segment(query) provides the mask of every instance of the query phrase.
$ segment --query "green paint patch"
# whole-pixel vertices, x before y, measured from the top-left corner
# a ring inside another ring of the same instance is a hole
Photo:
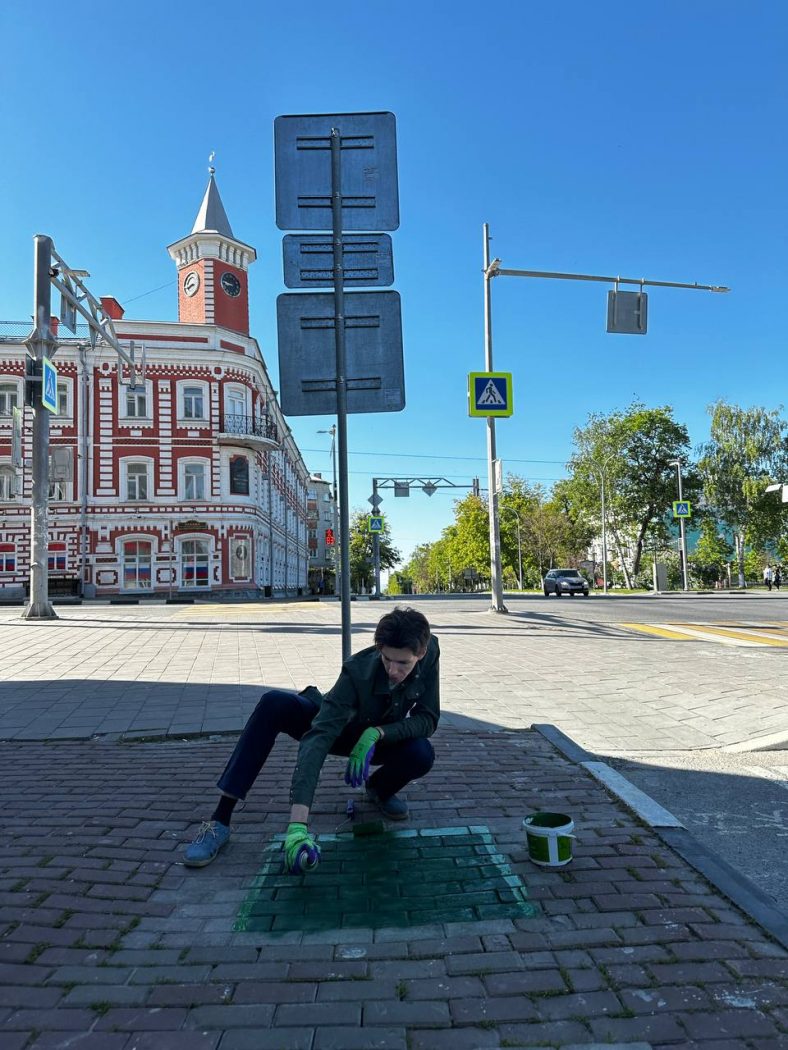
[[[281,874],[283,837],[278,835],[264,853],[264,863],[240,909],[233,927],[235,931],[281,933],[292,931],[311,932],[342,928],[408,927],[433,923],[531,917],[539,912],[527,899],[526,888],[497,847],[487,826],[388,831],[370,837],[355,837],[351,834],[320,835],[321,861],[316,871],[299,877]]]

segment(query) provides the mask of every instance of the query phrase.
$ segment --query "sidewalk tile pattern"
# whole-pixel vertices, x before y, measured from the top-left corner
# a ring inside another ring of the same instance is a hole
[[[352,833],[320,835],[321,861],[316,872],[300,876],[281,874],[283,836],[276,836],[250,894],[242,906],[233,927],[235,931],[307,932],[345,927],[379,928],[419,926],[434,923],[524,918],[537,914],[537,909],[527,901],[526,888],[497,848],[487,826],[389,830],[374,836],[353,838]]]

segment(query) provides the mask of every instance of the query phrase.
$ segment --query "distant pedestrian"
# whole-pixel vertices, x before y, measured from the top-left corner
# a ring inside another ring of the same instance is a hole
[[[764,583],[770,593],[772,589],[773,579],[773,571],[771,565],[767,564],[763,571],[763,577]]]
[[[779,565],[775,567],[773,575],[773,579],[774,587],[779,591],[781,584],[781,566]]]

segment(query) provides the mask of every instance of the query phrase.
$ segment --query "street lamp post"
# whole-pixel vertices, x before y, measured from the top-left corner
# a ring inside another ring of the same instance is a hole
[[[488,492],[490,552],[491,560],[491,612],[506,614],[508,611],[503,602],[498,495],[495,476],[496,446],[495,417],[486,416],[487,430]],[[501,261],[496,259],[491,265],[489,247],[489,226],[486,222],[483,227],[484,297],[484,320],[485,370],[490,373],[493,369],[492,340],[491,283]]]
[[[601,468],[599,473],[601,504],[602,553],[603,587],[603,593],[608,594],[607,561],[608,561],[607,552],[606,510],[605,480],[607,467],[611,460],[615,458],[616,453],[612,453],[602,460]]]
[[[519,590],[523,591],[522,549],[521,534],[521,526],[519,512],[513,508],[507,506],[500,509],[507,510],[514,515],[517,532],[518,558],[518,576]]]
[[[331,436],[331,449],[333,476],[333,518],[334,548],[335,581],[334,585],[335,595],[341,595],[341,567],[339,553],[338,508],[336,451],[336,426],[334,423],[330,428],[318,431],[319,434],[327,434]]]
[[[689,590],[687,550],[685,524],[684,518],[680,516],[679,520],[683,587],[684,592]],[[677,471],[678,497],[679,502],[683,501],[682,486],[681,459],[677,459],[669,462],[671,466],[675,466]]]

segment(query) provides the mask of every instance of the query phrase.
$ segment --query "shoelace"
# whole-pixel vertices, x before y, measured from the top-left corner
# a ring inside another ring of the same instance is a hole
[[[209,832],[215,836],[215,832],[214,823],[211,821],[204,821],[201,825],[200,829],[195,839],[195,843],[202,843]]]

